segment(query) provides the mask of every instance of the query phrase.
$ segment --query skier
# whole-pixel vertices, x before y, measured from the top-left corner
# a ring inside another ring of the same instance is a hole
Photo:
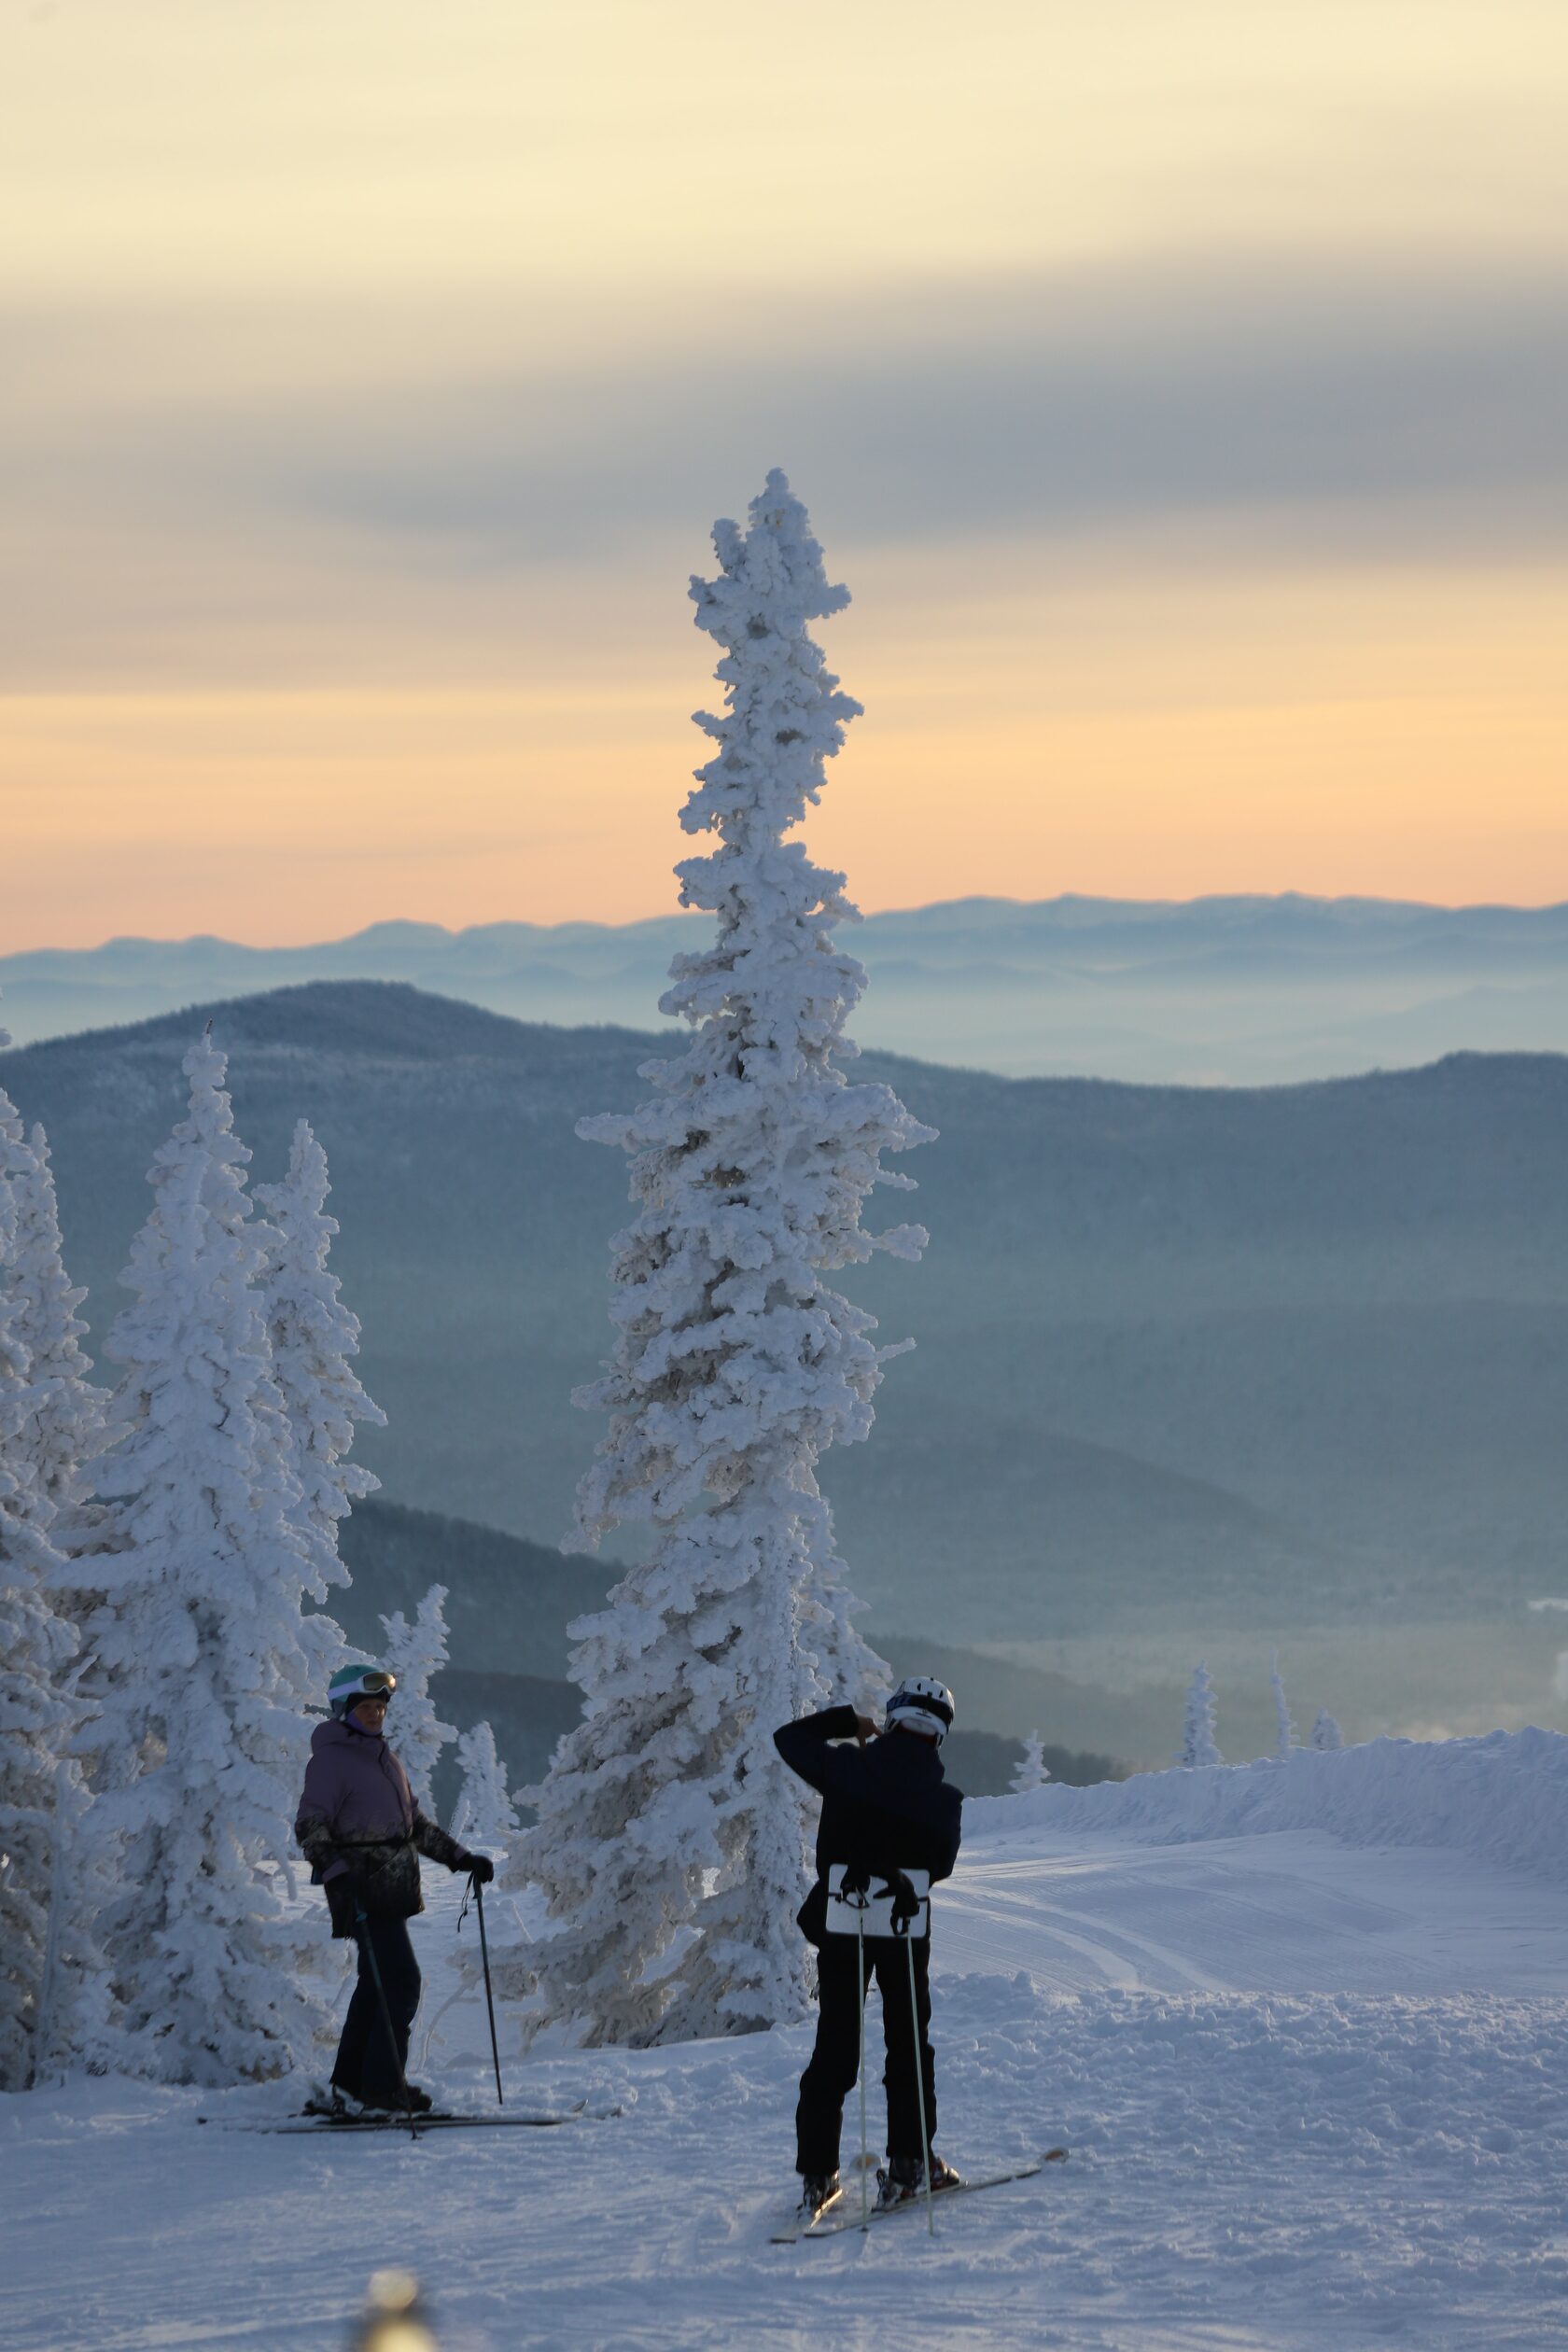
[[[431,2108],[430,2094],[405,2080],[408,2040],[420,1998],[421,1979],[405,1922],[423,1909],[419,1865],[421,1854],[486,1884],[495,1877],[491,1860],[468,1851],[419,1810],[402,1766],[383,1733],[396,1676],[360,1662],[339,1670],[329,1685],[330,1720],[316,1725],[295,1827],[296,1839],[312,1867],[312,1883],[325,1885],[333,1938],[357,1940],[359,1967],[331,2077],[330,2102],[337,2113],[401,2111],[405,2101],[417,2112]],[[396,2041],[388,2047],[383,1998]]]
[[[801,2080],[797,2117],[797,2170],[803,2178],[802,2209],[815,2214],[837,2193],[843,2102],[858,2079],[861,1950],[867,1984],[874,1974],[882,1993],[889,2154],[878,2202],[889,2205],[925,2192],[920,2109],[923,2088],[926,2144],[935,2138],[936,2114],[930,2027],[929,1939],[852,1939],[827,1932],[829,1871],[835,1863],[885,1877],[899,1870],[922,1869],[934,1882],[950,1875],[959,1849],[962,1794],[945,1783],[938,1750],[955,1716],[952,1694],[936,1677],[914,1676],[903,1680],[888,1703],[881,1737],[873,1719],[846,1705],[819,1712],[776,1730],[775,1743],[787,1766],[824,1797],[816,1848],[817,1881],[798,1916],[803,1933],[818,1951],[819,2016],[814,2051]],[[931,2151],[931,2189],[955,2186],[959,2176]],[[910,1954],[920,2046],[920,2083],[917,2084],[910,2002]]]

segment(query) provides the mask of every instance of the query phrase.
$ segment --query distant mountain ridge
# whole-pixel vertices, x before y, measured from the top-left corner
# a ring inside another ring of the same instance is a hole
[[[871,1443],[836,1451],[823,1470],[854,1585],[875,1605],[872,1628],[968,1646],[1223,1624],[1233,1629],[1506,1612],[1563,1587],[1561,1536],[1568,1511],[1568,1058],[1458,1056],[1417,1071],[1254,1091],[1138,1087],[1081,1080],[1015,1081],[871,1054],[861,1063],[943,1132],[909,1162],[932,1244],[923,1265],[858,1268],[846,1285],[917,1351],[889,1368]],[[556,1541],[599,1428],[567,1401],[608,1351],[607,1240],[626,1215],[622,1157],[575,1140],[576,1118],[638,1100],[647,1033],[530,1026],[392,983],[313,984],[210,1008],[258,1178],[281,1168],[294,1118],[311,1116],[329,1154],[345,1295],[365,1322],[364,1378],[392,1421],[360,1444],[393,1500]],[[71,1264],[100,1337],[147,1197],[144,1169],[181,1108],[180,1056],[203,1010],[10,1052],[0,1066],[22,1113],[50,1129]]]
[[[1422,1062],[1454,1050],[1568,1049],[1568,906],[1444,908],[1404,902],[1282,895],[1141,903],[1069,896],[1039,903],[977,898],[872,916],[843,934],[867,965],[872,985],[856,1023],[863,1043],[1008,1074],[1089,1074],[1149,1084],[1282,1083]],[[529,1021],[647,1027],[654,1018],[671,955],[705,935],[705,918],[678,914],[623,925],[494,923],[455,931],[423,922],[381,922],[347,939],[301,947],[254,948],[206,936],[166,943],[127,937],[91,950],[35,950],[0,959],[0,1015],[21,1042],[146,1018],[180,1005],[323,979],[390,979]]]
[[[341,1552],[353,1582],[331,1594],[329,1608],[360,1655],[374,1659],[384,1647],[381,1619],[397,1609],[411,1617],[433,1582],[445,1585],[449,1663],[430,1686],[437,1707],[461,1732],[482,1718],[490,1720],[514,1791],[541,1778],[556,1741],[581,1715],[581,1694],[567,1679],[570,1621],[599,1607],[622,1569],[612,1561],[557,1552],[468,1520],[409,1508],[377,1496],[359,1503],[341,1526]],[[1083,1725],[1108,1719],[1136,1736],[1138,1713],[1057,1677],[1000,1669],[974,1654],[943,1651],[930,1667],[963,1688],[963,1722],[949,1754],[956,1774],[973,1795],[1005,1791],[1021,1756],[1019,1725],[1049,1724],[1054,1743],[1045,1760],[1057,1779],[1085,1781],[1110,1776],[1113,1758],[1067,1745]],[[455,1755],[448,1751],[437,1774],[437,1797],[442,1818],[448,1818],[460,1779]],[[894,1672],[921,1671],[895,1648]]]

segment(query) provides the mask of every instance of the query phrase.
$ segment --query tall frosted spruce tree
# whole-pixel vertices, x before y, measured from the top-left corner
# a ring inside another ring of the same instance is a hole
[[[846,1022],[864,987],[864,970],[833,944],[834,923],[853,914],[843,883],[786,837],[817,801],[857,705],[839,690],[807,625],[844,608],[848,592],[828,584],[805,509],[774,471],[744,533],[729,521],[715,526],[718,578],[692,582],[697,624],[720,642],[725,712],[695,719],[716,747],[681,814],[684,830],[715,845],[678,866],[682,903],[716,915],[712,946],[676,958],[660,1008],[695,1029],[685,1054],[642,1065],[651,1094],[633,1113],[583,1120],[578,1133],[627,1152],[635,1218],[612,1243],[614,1351],[604,1376],[574,1399],[611,1420],[579,1496],[578,1538],[591,1547],[622,1523],[651,1530],[651,1555],[617,1586],[604,1613],[578,1622],[571,1672],[586,1694],[585,1720],[561,1742],[511,1872],[542,1886],[551,1929],[531,1953],[541,2018],[575,2021],[589,2042],[642,2042],[757,2029],[802,2012],[808,1981],[795,1922],[805,1856],[804,1796],[773,1750],[775,1726],[812,1705],[856,1698],[887,1673],[858,1636],[816,1466],[827,1446],[868,1435],[882,1361],[871,1318],[821,1279],[880,1250],[915,1259],[927,1239],[917,1225],[868,1234],[861,1211],[874,1184],[910,1185],[880,1160],[931,1138],[887,1085],[847,1083]]]
[[[51,1159],[44,1128],[35,1123],[29,1131],[27,1157],[16,1179],[17,1233],[13,1281],[16,1327],[29,1359],[31,1399],[28,1438],[36,1486],[55,1512],[52,1533],[58,1548],[70,1552],[80,1539],[91,1491],[91,1466],[103,1444],[107,1393],[87,1378],[94,1366],[79,1344],[89,1329],[77,1311],[88,1296],[85,1289],[72,1284],[65,1269]]]
[[[33,2079],[42,2042],[57,1876],[57,1779],[77,1715],[62,1687],[77,1647],[77,1636],[48,1597],[64,1567],[49,1535],[55,1509],[38,1482],[35,1439],[37,1406],[17,1281],[20,1193],[36,1172],[19,1116],[6,1093],[0,1090],[0,2090],[25,2090]]]
[[[33,2038],[34,2074],[55,2078],[77,2065],[101,2070],[115,2057],[110,1995],[96,1928],[113,1871],[112,1843],[94,1834],[91,1800],[80,1755],[92,1742],[93,1715],[77,1688],[91,1661],[79,1650],[75,1621],[82,1602],[82,1553],[93,1545],[102,1513],[91,1503],[91,1466],[102,1447],[107,1393],[88,1379],[93,1365],[79,1344],[88,1328],[77,1311],[87,1295],[66,1274],[50,1155],[44,1128],[35,1123],[28,1132],[25,1152],[12,1151],[16,1222],[9,1299],[11,1333],[28,1365],[15,1469],[49,1514],[49,1536],[56,1556],[49,1572],[49,1607],[65,1620],[75,1659],[64,1665],[58,1628],[49,1645],[57,1660],[51,1685],[52,1802],[49,1833],[48,1922]],[[21,1129],[6,1106],[0,1118],[14,1147]]]
[[[257,1279],[297,1490],[289,1510],[307,1568],[301,1587],[316,1608],[300,1618],[300,1637],[320,1705],[330,1675],[348,1657],[340,1629],[324,1608],[332,1588],[345,1589],[352,1579],[339,1551],[339,1523],[379,1482],[369,1470],[348,1459],[358,1421],[385,1426],[386,1417],[366,1393],[353,1367],[361,1330],[357,1317],[342,1303],[340,1281],[328,1268],[338,1223],[325,1209],[330,1188],[326,1154],[306,1120],[296,1123],[285,1178],[252,1188],[267,1222],[255,1229],[266,1255]],[[307,1911],[291,1921],[296,1975],[314,1996],[333,2000],[346,1953],[342,1944],[323,1944],[315,1918]]]
[[[232,1131],[224,1057],[206,1033],[185,1057],[189,1110],[148,1172],[155,1202],[122,1280],[136,1297],[116,1319],[105,1351],[125,1371],[109,1413],[113,1449],[101,1465],[100,1489],[115,1499],[116,1544],[91,1561],[102,1598],[86,1629],[101,1712],[99,1809],[121,1837],[119,1892],[104,1923],[133,2067],[164,2079],[215,2085],[273,2074],[309,2054],[318,2013],[292,1967],[292,1939],[269,1866],[288,1863],[309,1707],[320,1704],[318,1651],[343,1637],[328,1619],[301,1620],[301,1598],[316,1581],[298,1524],[300,1498],[256,1281],[265,1260],[265,1230],[251,1224],[244,1172],[250,1155]]]
[[[312,1598],[323,1603],[329,1587],[346,1587],[351,1579],[338,1549],[338,1525],[357,1500],[375,1491],[380,1482],[368,1469],[348,1460],[357,1421],[385,1426],[385,1414],[369,1396],[352,1367],[361,1333],[357,1318],[341,1302],[339,1280],[327,1269],[330,1244],[340,1226],[324,1208],[329,1188],[326,1154],[306,1120],[294,1129],[287,1178],[254,1189],[269,1223],[258,1231],[267,1252],[259,1281],[267,1323],[272,1364],[289,1435],[290,1464],[301,1491],[293,1514],[315,1574]],[[322,1686],[342,1659],[336,1627],[325,1618],[313,1621],[329,1629],[316,1652]]]

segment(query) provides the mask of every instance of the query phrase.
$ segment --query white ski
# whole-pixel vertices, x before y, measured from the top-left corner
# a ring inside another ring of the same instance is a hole
[[[809,2222],[801,2217],[795,2225],[772,2233],[772,2244],[792,2244],[805,2238],[828,2237],[863,2227],[857,2183],[841,2190]],[[934,2204],[942,2205],[963,2194],[1037,2176],[1048,2164],[1064,2162],[1069,2152],[1065,2147],[1057,2147],[1039,2157],[1010,2167],[969,2175],[952,2187],[935,2191]],[[883,2222],[902,2214],[927,2211],[923,2192],[889,2206],[881,2206],[873,2201],[865,2219],[871,2223]]]

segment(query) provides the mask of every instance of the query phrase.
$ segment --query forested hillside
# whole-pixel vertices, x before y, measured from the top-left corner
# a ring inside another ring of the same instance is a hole
[[[1568,1494],[1568,1059],[1461,1056],[1418,1071],[1258,1092],[1141,1088],[1083,1081],[1015,1081],[866,1056],[942,1140],[919,1154],[913,1210],[931,1231],[925,1263],[856,1270],[848,1286],[917,1350],[883,1384],[873,1443],[838,1450],[827,1473],[854,1579],[882,1626],[972,1645],[1191,1623],[1195,1612],[1263,1631],[1333,1618],[1508,1611],[1558,1586]],[[581,1114],[631,1105],[652,1039],[623,1030],[533,1028],[393,984],[317,984],[215,1008],[215,1037],[229,1049],[237,1122],[263,1178],[280,1169],[294,1118],[309,1115],[328,1150],[341,1233],[332,1261],[365,1327],[363,1375],[390,1419],[358,1449],[394,1499],[557,1542],[598,1431],[568,1400],[607,1351],[606,1243],[624,1216],[623,1167],[573,1135]],[[179,1056],[205,1015],[197,1012],[12,1052],[6,1080],[23,1114],[49,1127],[71,1262],[101,1334],[145,1199],[144,1169],[180,1105]]]

